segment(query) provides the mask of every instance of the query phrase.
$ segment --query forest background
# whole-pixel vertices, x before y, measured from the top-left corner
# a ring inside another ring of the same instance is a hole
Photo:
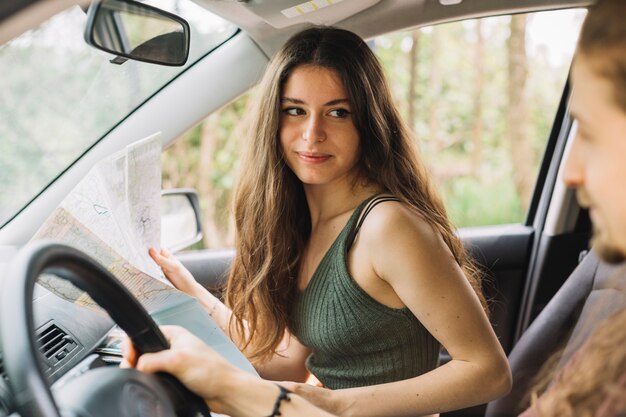
[[[559,45],[557,25],[579,25],[584,15],[582,11],[560,11],[472,20],[435,26],[379,37],[369,42],[384,66],[397,104],[405,120],[414,133],[423,158],[445,202],[449,214],[457,228],[523,222],[531,199],[538,169],[568,74],[574,43]],[[204,237],[201,247],[210,248],[233,247],[234,231],[231,213],[231,199],[239,168],[239,155],[244,139],[244,120],[254,89],[213,114],[185,134],[162,154],[163,188],[192,187],[198,190],[203,211]]]

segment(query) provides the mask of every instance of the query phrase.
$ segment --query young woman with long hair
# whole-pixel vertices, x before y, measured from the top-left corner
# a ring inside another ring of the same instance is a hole
[[[393,416],[435,413],[483,403],[505,393],[510,388],[510,372],[503,352],[488,320],[479,274],[457,236],[419,158],[414,139],[398,114],[380,63],[363,39],[348,31],[326,27],[312,27],[293,36],[273,58],[259,86],[235,198],[236,252],[230,271],[224,304],[195,282],[190,273],[166,251],[150,253],[176,287],[198,299],[215,320],[250,359],[263,378],[304,382],[311,372],[326,389],[292,382],[288,387],[321,407],[339,415]],[[440,345],[451,354],[451,361],[438,367]]]

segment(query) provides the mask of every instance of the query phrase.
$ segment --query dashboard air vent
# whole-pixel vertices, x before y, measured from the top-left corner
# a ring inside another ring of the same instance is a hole
[[[40,351],[46,359],[51,367],[53,367],[67,357],[78,345],[76,341],[62,329],[53,323],[49,323],[37,331],[37,339],[40,345]]]

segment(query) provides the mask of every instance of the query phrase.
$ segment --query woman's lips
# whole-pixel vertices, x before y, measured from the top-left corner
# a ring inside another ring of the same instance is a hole
[[[322,163],[326,161],[332,157],[327,154],[311,152],[296,152],[299,159],[304,162],[313,164]]]

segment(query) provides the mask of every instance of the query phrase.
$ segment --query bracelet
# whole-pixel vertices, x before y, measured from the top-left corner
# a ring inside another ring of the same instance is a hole
[[[280,416],[282,415],[280,411],[279,411],[282,401],[290,402],[291,398],[289,397],[290,391],[281,386],[277,384],[278,387],[280,391],[278,396],[276,399],[272,413],[267,417],[273,417]]]

